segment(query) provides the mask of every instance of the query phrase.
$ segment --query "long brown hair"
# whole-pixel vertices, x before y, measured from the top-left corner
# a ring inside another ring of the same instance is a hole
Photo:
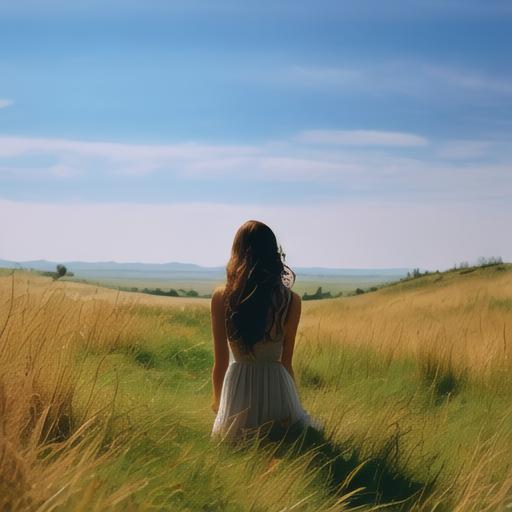
[[[267,331],[267,321],[273,293],[277,286],[283,284],[291,288],[296,275],[284,262],[284,255],[279,247],[274,233],[266,224],[255,220],[249,220],[242,225],[236,233],[232,247],[231,256],[226,268],[227,280],[225,289],[226,323],[228,338],[241,343],[246,350],[250,350],[255,343],[263,339]]]

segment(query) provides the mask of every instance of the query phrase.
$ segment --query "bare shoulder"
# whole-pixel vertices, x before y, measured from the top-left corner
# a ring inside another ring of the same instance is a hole
[[[212,304],[222,304],[224,300],[225,285],[222,285],[215,288],[212,294]]]
[[[214,290],[212,296],[214,295],[218,295],[223,296],[225,289],[225,285],[219,285],[221,286],[217,286]]]
[[[288,314],[288,319],[297,318],[301,313],[301,304],[302,300],[300,295],[293,291],[291,291],[291,295]]]

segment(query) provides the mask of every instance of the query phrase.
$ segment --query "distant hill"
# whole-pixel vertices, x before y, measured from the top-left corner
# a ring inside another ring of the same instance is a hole
[[[368,278],[379,277],[383,277],[387,276],[392,278],[405,276],[405,275],[412,270],[408,268],[387,268],[365,269],[343,268],[304,267],[294,267],[294,271],[298,274],[306,276],[316,276],[335,277],[339,276],[348,277],[364,277]]]
[[[129,273],[136,272],[170,272],[201,273],[216,276],[220,274],[224,275],[225,267],[204,267],[196,264],[176,262],[160,263],[143,263],[137,262],[121,263],[112,261],[98,262],[67,261],[63,262],[56,262],[45,260],[37,260],[18,262],[0,259],[0,267],[7,268],[17,268],[32,269],[44,271],[50,271],[55,269],[57,263],[62,263],[71,271],[78,275],[83,271],[96,271],[104,276],[110,271],[119,276],[120,271]],[[390,268],[368,269],[338,268],[310,267],[294,267],[293,270],[299,275],[321,277],[364,277],[368,278],[379,277],[401,277],[406,275],[410,268]]]
[[[160,271],[164,270],[173,271],[195,271],[199,272],[204,271],[208,272],[224,269],[221,267],[202,267],[196,264],[173,262],[157,264],[158,263],[141,263],[137,262],[129,263],[121,263],[112,261],[100,262],[67,261],[63,262],[54,262],[46,260],[36,260],[16,262],[0,259],[0,267],[7,268],[20,268],[31,269],[46,271],[55,269],[57,263],[62,263],[70,270],[74,272],[81,270],[96,270],[105,271],[112,270],[117,271],[121,270],[152,271],[156,270]]]

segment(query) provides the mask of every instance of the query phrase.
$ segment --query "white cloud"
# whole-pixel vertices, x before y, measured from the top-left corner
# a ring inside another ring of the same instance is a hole
[[[13,156],[23,154],[28,152],[49,153],[79,154],[85,156],[102,156],[113,160],[165,158],[190,159],[228,154],[244,154],[253,150],[250,146],[234,146],[212,145],[192,143],[186,143],[167,145],[130,144],[106,142],[99,142],[63,139],[35,138],[0,136],[0,156]]]
[[[433,78],[447,85],[459,90],[478,91],[495,94],[512,95],[512,76],[504,77],[495,77],[479,71],[435,66],[425,66],[423,71]]]
[[[212,162],[251,156],[259,152],[256,148],[249,146],[212,145],[193,143],[185,143],[162,145],[134,144],[43,138],[32,138],[0,136],[0,157],[14,157],[28,155],[43,155],[50,156],[58,160],[60,166],[73,167],[76,174],[93,169],[103,170],[115,174],[134,174],[142,175],[164,169],[168,171],[183,172],[198,166],[198,162]]]
[[[465,160],[478,159],[489,155],[491,149],[495,148],[499,151],[501,151],[500,145],[493,141],[467,140],[454,140],[440,145],[440,147],[435,151],[437,156],[444,159],[461,160]]]
[[[349,157],[341,158],[323,153],[309,153],[301,148],[294,147],[293,143],[265,144],[258,146],[205,145],[194,143],[186,143],[163,145],[149,145],[34,138],[0,137],[0,157],[14,158],[29,155],[48,155],[59,162],[46,169],[47,174],[55,176],[60,174],[67,176],[91,173],[105,173],[121,175],[145,175],[158,172],[171,173],[177,176],[194,179],[206,177],[215,178],[230,176],[250,180],[303,180],[308,181],[320,178],[332,179],[341,173],[357,171],[362,164]],[[41,174],[45,168],[32,169],[33,173]],[[17,173],[17,168],[10,170],[4,166],[4,172]]]
[[[0,98],[0,109],[8,107],[14,104],[14,101],[10,99],[4,99]]]
[[[345,95],[349,91],[373,95],[395,93],[416,96],[420,96],[424,99],[430,98],[436,101],[447,98],[460,100],[470,94],[473,99],[479,93],[486,99],[488,94],[503,97],[512,95],[512,76],[508,74],[491,74],[479,69],[467,69],[457,65],[451,66],[422,61],[389,60],[379,63],[359,63],[342,67],[297,66],[297,65],[249,73],[245,79],[287,87],[335,91]]]
[[[459,261],[474,261],[480,256],[496,255],[512,262],[512,238],[504,236],[512,221],[512,205],[479,207],[473,203],[429,205],[417,202],[405,203],[370,201],[293,206],[207,203],[153,204],[49,204],[0,200],[1,217],[12,219],[2,227],[2,258],[20,261],[43,258],[60,261],[71,260],[97,261],[102,260],[159,262],[174,261],[192,262],[204,265],[222,265],[226,263],[235,231],[243,221],[253,218],[262,220],[274,229],[287,254],[287,259],[292,266],[371,267],[404,267],[446,268]]]
[[[302,142],[317,144],[347,145],[352,146],[398,146],[402,147],[419,146],[423,146],[428,144],[428,140],[421,136],[407,133],[365,130],[353,130],[349,131],[339,130],[312,130],[299,133],[298,140]]]
[[[189,143],[162,145],[150,145],[13,137],[0,137],[0,175],[25,181],[23,187],[30,183],[29,179],[81,179],[93,184],[103,176],[120,183],[129,174],[135,179],[158,181],[164,175],[181,182],[189,180],[214,179],[229,187],[233,180],[239,183],[274,182],[306,186],[311,183],[329,193],[333,186],[345,194],[387,198],[398,197],[464,200],[472,198],[500,199],[512,195],[512,154],[503,141],[495,144],[492,157],[484,160],[480,157],[488,141],[462,141],[431,142],[417,135],[398,132],[317,130],[304,132],[288,140],[263,143],[254,146],[212,145]],[[421,152],[411,151],[407,148],[420,148]]]

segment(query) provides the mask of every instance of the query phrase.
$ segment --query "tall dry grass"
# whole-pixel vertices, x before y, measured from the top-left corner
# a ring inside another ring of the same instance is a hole
[[[494,377],[501,372],[508,380],[512,366],[512,271],[507,267],[494,267],[469,274],[436,274],[356,297],[305,304],[299,335],[306,343],[317,340],[334,342],[342,346],[370,347],[389,358],[412,356],[420,361],[426,373],[449,370],[461,375],[468,373],[473,377]]]
[[[74,505],[92,509],[97,502],[116,504],[133,485],[132,483],[102,501],[99,497],[101,490],[93,476],[96,469],[120,447],[112,443],[107,447],[105,443],[109,407],[86,403],[78,415],[74,409],[75,395],[79,386],[81,367],[77,363],[81,351],[114,348],[122,343],[130,343],[145,326],[133,323],[136,318],[127,305],[120,307],[115,300],[82,300],[68,296],[65,291],[46,279],[34,279],[23,272],[16,272],[0,279],[0,510],[52,510],[70,502],[78,492],[81,499]]]
[[[12,276],[0,276],[0,510],[21,511],[191,510],[210,506],[212,510],[222,510],[233,501],[246,504],[247,509],[262,507],[266,510],[304,510],[311,506],[318,510],[320,502],[333,510],[346,509],[346,499],[328,497],[321,488],[313,489],[320,468],[310,468],[314,453],[306,453],[287,463],[268,465],[273,454],[251,447],[245,454],[228,454],[187,433],[197,425],[187,423],[187,414],[174,418],[168,407],[178,390],[158,396],[168,403],[156,404],[156,413],[145,416],[158,386],[145,387],[119,379],[119,396],[116,385],[103,386],[100,381],[112,368],[106,359],[121,360],[120,371],[135,372],[130,365],[141,348],[150,354],[153,334],[161,336],[162,314],[174,339],[192,339],[198,322],[192,310],[181,322],[169,324],[170,310],[162,311],[160,301],[153,303],[143,296],[118,293],[92,287],[57,282],[16,271]],[[171,301],[165,302],[178,318],[191,303],[203,311],[209,302]],[[142,363],[135,370],[143,383],[146,369]],[[186,396],[185,401],[189,410],[195,396]],[[124,391],[128,397],[124,402],[118,398]]]
[[[418,502],[413,510],[446,510],[446,502],[456,511],[480,510],[493,511],[512,507],[512,400],[512,274],[510,266],[465,273],[446,273],[408,282],[352,298],[305,303],[296,352],[296,360],[305,385],[319,389],[325,396],[316,396],[310,409],[318,415],[328,402],[337,406],[330,409],[329,425],[337,426],[333,436],[341,441],[351,438],[367,458],[390,443],[395,445],[396,463],[405,472],[420,474],[431,465],[430,475],[440,474],[436,491]]]

